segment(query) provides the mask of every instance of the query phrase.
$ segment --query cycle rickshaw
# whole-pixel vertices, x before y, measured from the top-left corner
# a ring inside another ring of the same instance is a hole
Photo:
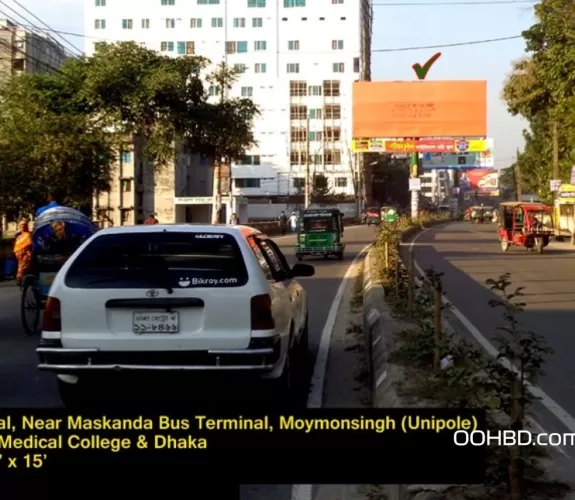
[[[58,207],[46,211],[35,220],[32,236],[33,242],[33,256],[34,260],[31,273],[23,277],[21,284],[21,320],[24,331],[27,335],[38,333],[40,329],[40,319],[51,285],[59,270],[80,245],[98,230],[97,226],[87,217],[75,209],[64,207]]]

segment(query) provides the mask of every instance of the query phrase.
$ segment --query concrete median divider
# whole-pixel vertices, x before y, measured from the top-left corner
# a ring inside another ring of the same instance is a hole
[[[379,276],[376,247],[372,247],[366,256],[364,265],[363,286],[363,325],[364,339],[368,356],[368,362],[371,381],[373,407],[381,408],[414,408],[427,406],[410,398],[402,397],[400,388],[404,377],[404,368],[390,361],[390,355],[393,350],[394,334],[409,326],[394,316],[390,307],[385,300],[385,291]],[[424,500],[429,497],[429,490],[424,491],[418,490],[416,485],[381,485],[381,498],[388,500]],[[402,231],[401,240],[405,242],[411,240],[415,235],[423,230],[438,224],[443,224],[449,221],[429,221],[423,226],[415,226]]]

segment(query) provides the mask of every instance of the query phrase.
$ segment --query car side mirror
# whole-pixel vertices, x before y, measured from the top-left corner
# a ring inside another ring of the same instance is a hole
[[[293,266],[291,270],[292,277],[310,277],[314,276],[315,272],[315,268],[311,265],[298,263]]]

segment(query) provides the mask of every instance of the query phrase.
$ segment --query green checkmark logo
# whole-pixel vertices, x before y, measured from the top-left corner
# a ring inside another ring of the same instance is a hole
[[[418,63],[414,64],[412,67],[416,74],[419,80],[424,80],[429,72],[434,63],[438,60],[442,53],[439,52],[430,58],[423,66]]]

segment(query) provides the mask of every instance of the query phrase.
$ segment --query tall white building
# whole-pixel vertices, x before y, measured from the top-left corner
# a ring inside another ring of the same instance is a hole
[[[324,174],[336,193],[354,195],[354,172],[357,167],[354,155],[350,152],[352,121],[352,82],[370,79],[370,54],[372,23],[372,0],[86,0],[85,15],[86,53],[91,54],[97,41],[136,41],[149,48],[170,55],[196,54],[207,57],[214,63],[225,62],[244,71],[230,95],[252,98],[262,112],[253,125],[258,145],[247,153],[244,159],[233,166],[234,194],[252,197],[286,195],[300,193],[303,188],[308,157],[312,174]]]

